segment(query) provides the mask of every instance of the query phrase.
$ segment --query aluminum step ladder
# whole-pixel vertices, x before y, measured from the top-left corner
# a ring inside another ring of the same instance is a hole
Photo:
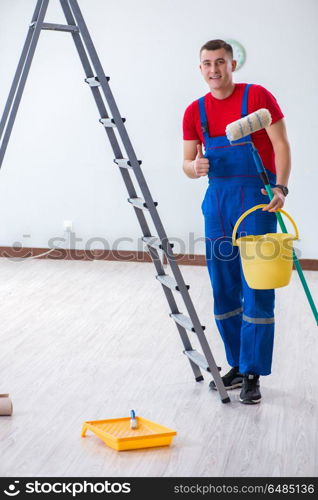
[[[101,123],[104,128],[111,145],[115,157],[114,162],[118,167],[128,192],[128,201],[133,207],[143,234],[142,239],[153,262],[157,273],[156,278],[161,284],[170,308],[170,316],[175,322],[183,344],[184,352],[190,363],[196,381],[203,380],[201,369],[211,373],[217,387],[222,402],[226,403],[230,401],[204,333],[204,328],[201,324],[189,294],[189,286],[185,284],[183,277],[177,264],[172,249],[173,245],[169,242],[157,210],[157,202],[154,202],[141,168],[141,162],[136,155],[124,124],[125,120],[120,114],[109,85],[110,78],[105,74],[79,7],[77,0],[59,0],[66,19],[67,24],[44,23],[44,20],[49,0],[37,0],[35,10],[28,31],[26,39],[5,107],[0,124],[0,167],[1,167],[24,88],[41,30],[69,32],[73,39],[86,76],[85,81],[89,86],[98,109]],[[193,349],[187,332],[193,332],[198,338],[203,354]],[[189,316],[180,313],[173,293],[180,293]],[[173,277],[166,275],[160,256],[162,249],[170,266]],[[151,235],[146,218],[146,212],[151,217],[157,232],[156,236]],[[131,176],[132,171],[144,198],[138,197]],[[121,149],[114,130],[118,133],[124,148],[124,155]]]

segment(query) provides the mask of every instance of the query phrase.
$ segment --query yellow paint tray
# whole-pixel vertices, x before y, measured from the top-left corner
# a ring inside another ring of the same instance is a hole
[[[135,416],[138,425],[137,429],[131,429],[130,424],[130,418],[122,418],[102,420],[84,422],[81,435],[82,437],[86,437],[86,431],[90,430],[104,441],[110,447],[117,450],[124,450],[144,448],[164,446],[170,445],[176,433],[176,431],[141,417]]]

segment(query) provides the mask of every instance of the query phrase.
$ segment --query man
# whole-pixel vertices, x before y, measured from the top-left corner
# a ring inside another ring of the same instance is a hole
[[[253,212],[240,225],[239,234],[260,234],[276,232],[276,211],[284,205],[290,171],[290,151],[282,112],[275,98],[264,88],[258,85],[236,84],[232,80],[236,66],[231,46],[222,40],[212,40],[203,45],[200,52],[200,70],[211,91],[186,109],[183,122],[184,150],[183,170],[192,180],[208,175],[209,183],[201,208],[205,219],[206,253],[207,264],[213,290],[215,320],[224,343],[228,363],[233,368],[222,377],[226,389],[241,388],[240,401],[248,405],[261,402],[259,376],[271,374],[274,333],[274,290],[256,290],[249,288],[242,274],[238,247],[232,247],[231,236],[235,222],[244,211],[258,204],[268,203],[264,209]],[[275,196],[270,202],[257,172],[250,148],[247,144],[231,146],[225,134],[226,125],[261,108],[268,108],[273,120],[269,127],[252,134],[241,141],[252,140],[261,155]],[[214,381],[209,386],[216,390]],[[201,151],[204,143],[205,154]]]

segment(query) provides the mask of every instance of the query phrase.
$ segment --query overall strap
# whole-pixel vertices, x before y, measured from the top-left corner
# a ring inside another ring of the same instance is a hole
[[[204,138],[205,142],[209,136],[208,129],[208,125],[206,113],[205,106],[204,102],[205,96],[204,96],[199,99],[198,99],[200,118],[200,120],[202,131]]]
[[[247,115],[248,113],[248,96],[249,90],[252,85],[253,84],[247,84],[244,90],[244,93],[242,101],[241,117],[243,117]]]

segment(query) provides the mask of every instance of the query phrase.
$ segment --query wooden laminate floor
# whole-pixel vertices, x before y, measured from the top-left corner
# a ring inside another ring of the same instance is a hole
[[[1,476],[233,476],[318,476],[318,365],[317,361],[318,332],[299,280],[294,271],[291,286],[277,291],[276,308],[276,332],[272,375],[261,378],[262,404],[250,407],[238,402],[239,390],[231,391],[231,404],[221,404],[217,393],[208,390],[209,376],[201,383],[195,383],[188,361],[182,353],[182,346],[175,324],[168,316],[169,310],[152,264],[116,262],[88,262],[41,260],[16,261],[0,259],[0,341],[0,392],[10,392],[14,405],[14,416],[0,418]],[[131,408],[139,415],[175,429],[178,433],[171,447],[121,452],[114,451],[89,432],[86,438],[79,437],[83,421],[128,416]],[[212,301],[206,268],[183,266],[182,270],[194,301],[217,362],[227,369],[222,344],[212,318]],[[318,272],[305,272],[309,283],[317,298]]]

